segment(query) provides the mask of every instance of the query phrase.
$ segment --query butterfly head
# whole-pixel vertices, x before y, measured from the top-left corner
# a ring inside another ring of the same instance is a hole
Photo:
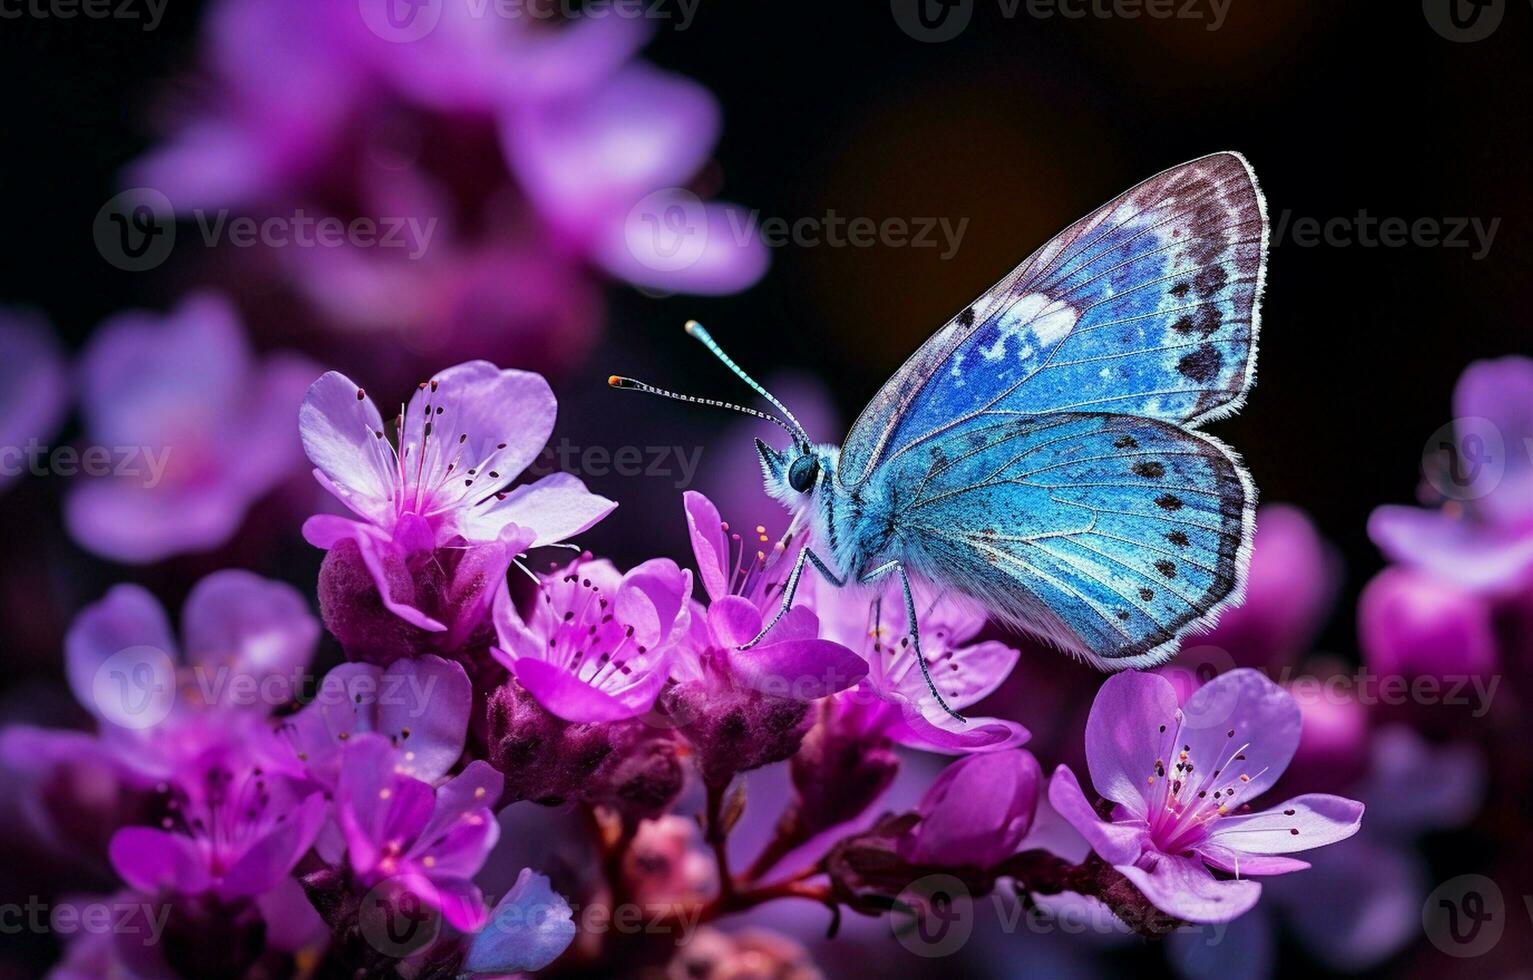
[[[807,500],[833,470],[834,459],[831,447],[813,445],[806,440],[797,440],[786,450],[776,450],[757,438],[756,445],[761,461],[765,488],[768,494],[792,508]]]

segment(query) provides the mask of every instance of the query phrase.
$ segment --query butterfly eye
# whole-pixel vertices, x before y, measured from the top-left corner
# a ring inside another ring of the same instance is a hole
[[[794,461],[790,469],[788,477],[790,486],[796,491],[802,493],[808,492],[813,486],[817,477],[819,469],[819,461],[814,455],[803,455]]]

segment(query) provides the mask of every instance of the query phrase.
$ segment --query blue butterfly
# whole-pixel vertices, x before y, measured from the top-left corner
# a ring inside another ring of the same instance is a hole
[[[670,392],[617,376],[612,385],[726,407],[773,421],[793,438],[785,451],[757,442],[767,490],[794,512],[793,531],[807,524],[809,537],[784,588],[781,611],[761,632],[766,635],[791,605],[807,565],[836,587],[896,578],[902,587],[912,642],[933,697],[951,714],[920,653],[911,575],[982,603],[995,618],[1107,669],[1152,666],[1173,657],[1182,636],[1205,628],[1243,592],[1254,525],[1255,488],[1235,453],[1198,427],[1239,410],[1253,381],[1268,235],[1264,201],[1249,163],[1236,153],[1218,153],[1172,168],[1144,182],[1066,229],[934,334],[879,391],[840,446],[815,444],[789,410],[740,369],[696,322],[687,329],[783,416]]]

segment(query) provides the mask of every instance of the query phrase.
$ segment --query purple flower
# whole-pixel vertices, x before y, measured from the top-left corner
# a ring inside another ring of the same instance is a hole
[[[1435,511],[1390,505],[1376,509],[1369,520],[1369,536],[1391,560],[1420,568],[1475,590],[1502,594],[1516,591],[1533,578],[1533,457],[1527,449],[1533,439],[1533,360],[1516,355],[1495,360],[1474,362],[1464,371],[1454,392],[1455,440],[1427,471],[1432,496],[1446,501]]]
[[[1321,537],[1306,513],[1296,507],[1270,503],[1259,510],[1244,602],[1223,611],[1216,626],[1198,643],[1227,651],[1239,664],[1259,668],[1289,664],[1310,648],[1334,602],[1340,579],[1340,560],[1333,546]]]
[[[586,555],[563,568],[538,577],[539,587],[533,608],[525,621],[516,611],[505,586],[498,592],[494,615],[500,645],[490,651],[544,708],[568,722],[612,722],[634,717],[649,710],[667,679],[679,638],[687,634],[692,577],[666,558],[645,562],[623,575],[608,560],[592,561]]]
[[[1012,855],[1032,827],[1044,779],[1038,761],[1026,750],[1006,750],[967,756],[948,766],[922,797],[917,809],[922,821],[898,843],[899,856],[910,864],[983,869],[993,868]]]
[[[65,502],[66,525],[80,546],[116,561],[142,563],[222,545],[236,532],[251,505],[296,470],[299,459],[291,434],[291,419],[314,368],[298,357],[279,354],[259,361],[249,351],[233,308],[216,294],[202,293],[188,299],[164,317],[142,312],[123,313],[102,325],[82,355],[80,371],[81,399],[89,451],[104,450],[111,458],[111,475],[89,475],[75,485]]]
[[[1285,855],[1343,840],[1358,831],[1363,804],[1327,794],[1305,794],[1265,811],[1251,812],[1249,802],[1281,777],[1300,742],[1301,716],[1293,698],[1258,672],[1242,668],[1218,676],[1179,705],[1172,684],[1159,675],[1128,672],[1108,678],[1094,701],[1086,732],[1088,763],[1095,789],[1114,805],[1110,820],[1099,817],[1068,767],[1059,766],[1050,784],[1049,801],[1090,843],[1094,851],[1128,878],[1153,905],[1172,916],[1192,922],[1227,922],[1256,903],[1262,887],[1245,876],[1283,874],[1309,866]],[[1215,870],[1235,877],[1217,878]]]
[[[746,651],[738,649],[755,638],[767,620],[777,612],[783,583],[790,569],[785,550],[762,541],[760,531],[748,540],[721,520],[715,507],[704,495],[688,491],[683,498],[699,577],[711,601],[707,608],[694,610],[690,638],[673,672],[678,680],[753,690],[771,696],[811,701],[850,687],[868,673],[868,665],[843,644],[820,638],[819,619],[807,605],[796,605],[758,646]]]
[[[285,773],[268,771],[262,764],[269,753],[251,748],[267,730],[249,722],[244,725],[229,725],[223,736],[177,767],[161,788],[166,814],[159,827],[124,827],[113,836],[109,849],[113,867],[130,886],[146,894],[198,895],[211,892],[224,901],[261,896],[277,888],[312,844],[327,813],[325,795],[308,782]]]
[[[768,617],[776,614],[787,567],[783,545],[767,548],[760,528],[751,544],[720,519],[716,507],[703,495],[690,491],[683,498],[700,578],[711,601],[706,608],[694,603],[690,631],[671,669],[677,683],[664,698],[665,709],[694,747],[705,782],[717,789],[735,774],[792,756],[812,723],[808,703],[853,686],[868,672],[867,664],[846,646],[820,637],[819,619],[807,605],[793,606],[760,645],[747,650],[739,649],[757,636]]]
[[[996,718],[972,717],[960,722],[942,709],[931,695],[910,642],[902,596],[889,592],[872,601],[864,591],[832,588],[822,583],[816,594],[826,636],[859,652],[869,665],[868,675],[852,690],[837,696],[838,709],[870,738],[885,737],[901,745],[936,752],[952,753],[1008,749],[1024,743],[1030,734],[1018,723]],[[971,642],[985,625],[985,615],[971,605],[942,597],[932,600],[923,595],[917,597],[922,648],[931,674],[949,705],[959,711],[992,694],[1010,674],[1021,654],[997,641]]]
[[[118,733],[108,743],[121,748],[125,763],[142,767],[155,761],[142,753],[146,742],[159,742],[167,752],[178,752],[176,728],[183,723],[204,722],[233,709],[264,717],[294,698],[318,638],[319,627],[300,594],[289,586],[235,569],[205,576],[192,590],[183,608],[180,650],[162,606],[146,591],[136,585],[119,585],[76,617],[66,638],[66,674],[77,701],[95,716],[105,732]],[[117,742],[126,736],[133,745]]]
[[[349,867],[363,890],[385,885],[407,890],[440,911],[453,926],[466,931],[476,930],[486,917],[482,895],[472,881],[499,837],[492,808],[501,796],[503,778],[487,763],[479,759],[439,788],[397,770],[395,747],[381,734],[365,733],[347,742],[336,799],[338,820],[345,838]]]
[[[552,963],[572,943],[577,932],[571,908],[563,898],[553,891],[548,878],[523,868],[512,888],[502,897],[471,941],[463,965],[469,975],[501,975],[540,970]]]
[[[463,751],[472,701],[471,684],[462,666],[433,656],[399,659],[385,668],[365,663],[347,663],[332,669],[321,683],[314,699],[285,723],[283,730],[299,760],[318,783],[333,790],[338,784],[346,745],[352,738],[370,732],[384,736],[392,747],[398,772],[431,783],[442,777],[456,764]]]
[[[68,379],[64,357],[47,324],[40,316],[28,310],[0,309],[0,349],[6,352],[0,368],[0,445],[0,491],[24,471],[25,455],[29,446],[42,444],[54,434],[62,420],[67,406]]]
[[[473,361],[450,368],[420,386],[394,425],[398,446],[388,439],[377,407],[355,383],[337,372],[328,372],[311,386],[299,414],[300,434],[318,480],[362,520],[318,514],[305,523],[304,534],[312,544],[328,550],[348,540],[373,583],[385,609],[421,630],[450,633],[458,641],[483,619],[507,567],[522,549],[557,543],[592,526],[616,506],[567,474],[554,474],[510,491],[505,488],[537,457],[552,429],[557,405],[547,383],[538,375]],[[344,604],[351,591],[344,580],[334,584],[342,600],[325,609],[327,622],[345,644],[357,634],[367,640],[366,626],[350,629]],[[443,548],[461,552],[445,563],[434,559]],[[452,612],[450,623],[432,612]]]
[[[1500,662],[1490,600],[1467,587],[1427,572],[1406,567],[1390,567],[1381,572],[1365,588],[1358,602],[1359,639],[1368,665],[1379,674],[1392,677],[1420,677],[1485,676],[1496,672]]]

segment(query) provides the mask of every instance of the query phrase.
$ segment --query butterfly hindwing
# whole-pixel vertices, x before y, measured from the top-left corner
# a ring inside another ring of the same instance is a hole
[[[1253,375],[1267,237],[1264,203],[1248,164],[1239,154],[1222,153],[1193,161],[1151,178],[1065,230],[936,333],[886,384],[855,424],[842,449],[837,479],[850,490],[876,475],[880,465],[976,416],[1033,416],[1056,412],[1095,412],[1134,415],[1192,426],[1238,408]]]
[[[1099,663],[1117,667],[1151,665],[1172,654],[1177,636],[1206,623],[1243,583],[1255,498],[1248,476],[1226,448],[1209,437],[1164,421],[1119,415],[1062,413],[1045,416],[983,417],[961,423],[893,463],[887,475],[899,489],[894,517],[918,568],[937,581],[958,583],[1000,618]]]

